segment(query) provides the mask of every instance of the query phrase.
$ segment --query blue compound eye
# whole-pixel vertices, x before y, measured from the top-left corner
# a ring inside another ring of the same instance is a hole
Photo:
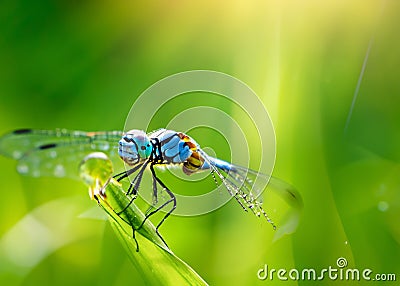
[[[138,150],[137,150],[135,142],[130,139],[132,138],[126,137],[124,136],[119,142],[119,144],[118,153],[122,160],[128,164],[130,165],[134,165],[138,163],[140,159],[139,156]]]
[[[151,144],[147,144],[145,145],[141,145],[140,149],[139,154],[141,158],[147,158],[151,155],[152,149]]]
[[[148,159],[151,154],[152,150],[152,146],[150,140],[145,132],[140,130],[131,130],[126,133],[119,142],[120,147],[119,148],[119,155],[127,164],[132,165],[139,163],[142,160]]]

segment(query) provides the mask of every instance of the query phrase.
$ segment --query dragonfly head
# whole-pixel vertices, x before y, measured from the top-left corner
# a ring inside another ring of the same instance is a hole
[[[130,165],[134,165],[138,163],[142,160],[148,159],[151,154],[152,150],[152,145],[149,138],[145,132],[140,130],[134,130],[127,131],[123,136],[119,142],[119,147],[118,151],[119,155],[123,161]]]

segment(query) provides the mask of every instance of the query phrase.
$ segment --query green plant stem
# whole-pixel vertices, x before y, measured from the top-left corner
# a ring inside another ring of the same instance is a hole
[[[110,177],[113,172],[112,164],[106,156],[102,153],[93,153],[86,158],[81,165],[80,172],[83,179],[89,187],[89,192],[92,198],[96,199],[100,207],[107,213],[112,226],[115,232],[124,246],[133,264],[141,274],[147,284],[156,285],[208,285],[191,267],[174,254],[168,248],[162,240],[157,234],[154,226],[148,219],[139,230],[138,228],[146,217],[128,196],[126,196],[120,183]],[[124,210],[121,214],[117,214],[114,210]],[[137,243],[139,246],[139,251],[137,251]],[[137,229],[136,233],[132,229]]]

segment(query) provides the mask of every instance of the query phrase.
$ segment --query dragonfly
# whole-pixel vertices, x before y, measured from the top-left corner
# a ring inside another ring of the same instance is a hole
[[[119,182],[129,177],[130,183],[125,195],[131,197],[130,204],[136,199],[140,189],[144,172],[149,169],[151,175],[153,200],[142,224],[149,218],[162,209],[167,211],[156,227],[156,231],[160,238],[165,242],[157,230],[177,207],[176,197],[171,189],[161,180],[156,171],[160,167],[171,166],[181,168],[184,174],[189,176],[195,173],[207,171],[211,173],[215,182],[220,181],[228,192],[237,202],[244,211],[249,211],[258,217],[264,217],[276,230],[276,225],[264,210],[259,196],[271,177],[267,175],[208,155],[193,138],[184,133],[166,129],[161,129],[148,133],[144,131],[134,129],[126,132],[120,131],[101,131],[93,132],[75,131],[63,129],[48,130],[20,129],[4,135],[0,139],[0,153],[18,161],[17,169],[19,173],[36,177],[41,176],[54,176],[58,177],[71,176],[77,177],[79,161],[91,152],[100,151],[104,152],[111,156],[118,156],[126,166],[124,171],[113,176]],[[167,195],[167,199],[160,203],[158,197],[160,191],[164,191]],[[261,188],[255,181],[259,179],[263,182]],[[117,213],[122,213],[129,205],[124,209]]]

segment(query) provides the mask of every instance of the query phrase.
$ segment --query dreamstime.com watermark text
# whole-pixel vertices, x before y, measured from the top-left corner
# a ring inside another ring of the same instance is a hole
[[[279,280],[283,281],[288,280],[292,280],[296,281],[303,280],[312,281],[325,280],[327,279],[335,281],[337,280],[342,281],[396,281],[396,274],[392,273],[375,273],[370,269],[347,268],[347,260],[341,256],[336,262],[337,267],[330,266],[317,271],[312,268],[305,268],[301,270],[295,269],[288,269],[283,268],[277,269],[273,268],[269,268],[267,264],[262,268],[257,271],[257,277],[261,280]]]

